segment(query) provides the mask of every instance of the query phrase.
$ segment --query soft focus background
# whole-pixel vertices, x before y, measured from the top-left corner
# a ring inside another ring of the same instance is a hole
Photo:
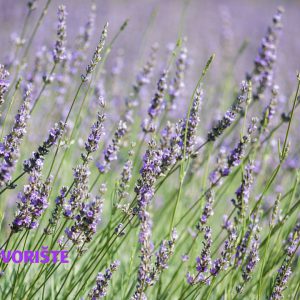
[[[289,90],[294,82],[295,69],[300,63],[299,55],[300,51],[299,33],[300,23],[300,1],[248,0],[239,1],[235,0],[224,1],[220,0],[191,0],[187,10],[183,26],[183,35],[188,38],[187,44],[191,57],[195,63],[192,71],[196,72],[212,52],[216,53],[216,62],[212,68],[213,76],[220,81],[220,65],[224,64],[223,55],[224,47],[220,47],[226,38],[230,44],[229,51],[236,52],[246,39],[249,43],[244,54],[235,68],[237,79],[250,68],[261,38],[266,29],[277,6],[282,4],[286,11],[284,17],[284,30],[279,51],[278,75],[281,87]],[[121,0],[97,1],[97,15],[96,22],[98,30],[94,34],[95,44],[101,32],[104,22],[108,21],[110,25],[110,33],[115,32],[126,18],[130,19],[127,32],[118,39],[114,52],[120,48],[124,49],[126,58],[124,69],[129,72],[136,67],[137,56],[141,56],[154,42],[159,42],[163,50],[170,43],[176,42],[182,12],[185,1],[175,0],[152,1],[146,0],[141,1],[137,0],[133,1]],[[81,26],[86,22],[91,2],[90,0],[83,1],[79,0],[64,0],[60,1],[54,0],[50,6],[48,14],[36,39],[36,47],[53,42],[56,33],[56,11],[59,4],[65,4],[69,15],[67,23],[68,27],[68,42],[72,43]],[[0,60],[3,61],[10,45],[11,33],[15,32],[19,33],[25,16],[24,9],[27,1],[10,1],[0,0],[0,14],[1,24],[0,31],[1,45]],[[40,5],[33,16],[39,16]],[[41,4],[46,1],[37,1]],[[53,40],[49,40],[52,34]]]

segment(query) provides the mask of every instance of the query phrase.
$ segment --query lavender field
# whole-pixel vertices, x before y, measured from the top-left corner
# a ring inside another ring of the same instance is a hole
[[[300,143],[299,128],[300,80],[299,1],[176,0],[112,1],[46,0],[0,1],[0,299],[112,299],[151,300],[218,299],[227,300],[250,299],[300,299]]]

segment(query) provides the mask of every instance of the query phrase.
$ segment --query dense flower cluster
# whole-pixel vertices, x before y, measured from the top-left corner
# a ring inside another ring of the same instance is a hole
[[[43,159],[38,159],[35,164],[34,168],[30,170],[30,174],[29,181],[28,185],[24,185],[24,191],[18,195],[19,201],[17,205],[18,207],[15,218],[12,223],[11,228],[12,232],[16,232],[21,231],[25,229],[32,229],[36,228],[39,224],[38,220],[48,206],[48,197],[50,189],[51,178],[48,178],[45,183],[42,180]]]
[[[31,94],[31,87],[32,86],[28,85],[25,91],[23,98],[23,102],[15,118],[14,124],[10,133],[4,137],[3,142],[0,143],[0,187],[2,187],[6,184],[11,180],[11,174],[13,170],[18,159],[19,153],[19,148],[22,140],[26,132],[26,127],[30,112]]]
[[[91,201],[87,203],[83,202],[80,203],[78,209],[78,214],[74,217],[75,223],[69,228],[67,227],[65,231],[68,239],[78,246],[78,248],[82,247],[91,241],[92,237],[96,232],[97,226],[101,220],[103,201],[102,196],[100,196]]]

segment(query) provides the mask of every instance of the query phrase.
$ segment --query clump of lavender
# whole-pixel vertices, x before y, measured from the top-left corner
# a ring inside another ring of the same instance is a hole
[[[154,132],[155,130],[155,126],[154,121],[163,110],[164,110],[165,106],[164,95],[167,88],[167,82],[166,84],[167,74],[167,70],[163,71],[157,83],[157,89],[154,96],[151,101],[150,108],[149,106],[148,113],[149,119],[145,119],[142,125],[143,130],[145,133]]]
[[[209,132],[207,136],[207,140],[210,141],[214,141],[221,135],[222,135],[226,128],[227,129],[234,122],[239,112],[240,113],[242,109],[242,104],[246,102],[248,98],[249,84],[245,81],[243,81],[241,85],[240,91],[234,104],[225,114],[223,118],[217,122],[217,123]]]
[[[282,17],[284,10],[280,6],[273,18],[273,22],[272,26],[268,27],[267,33],[262,40],[258,55],[255,61],[255,66],[253,72],[253,80],[257,85],[256,91],[253,95],[254,100],[258,100],[262,98],[265,90],[272,85],[274,73],[274,64],[277,58],[277,46],[280,33],[282,29],[282,22],[281,24]]]
[[[121,263],[117,260],[110,264],[110,265],[106,270],[104,274],[100,273],[98,273],[98,275],[96,279],[96,286],[89,292],[88,297],[89,299],[94,300],[98,299],[103,298],[106,296],[109,283],[111,280],[113,274],[118,268],[120,264]]]
[[[195,140],[197,127],[200,120],[199,114],[199,110],[200,110],[203,98],[203,90],[201,89],[197,89],[195,95],[191,109],[186,119],[189,119],[183,121],[182,132],[181,137],[182,143],[182,147],[186,149],[182,151],[184,152],[188,155],[192,153],[195,145]]]
[[[176,105],[175,101],[180,97],[185,85],[184,84],[184,77],[187,65],[187,48],[183,47],[180,52],[178,59],[176,61],[176,68],[175,75],[171,82],[169,86],[169,96],[170,98],[168,104],[168,109],[170,110],[174,110],[176,109]]]
[[[101,54],[103,49],[105,45],[105,42],[107,37],[107,33],[108,23],[106,23],[102,32],[99,43],[98,44],[91,60],[86,69],[86,73],[85,74],[81,76],[83,81],[86,81],[88,78],[93,72],[97,65],[101,60],[102,59]]]
[[[288,244],[285,250],[285,254],[286,254],[283,262],[280,268],[279,267],[278,273],[275,280],[270,297],[271,300],[275,300],[282,299],[284,290],[287,288],[287,283],[292,273],[291,264],[293,258],[300,244],[300,223],[298,222],[289,236],[288,240]]]
[[[65,46],[66,40],[66,14],[67,16],[66,8],[64,5],[60,5],[58,9],[58,21],[57,34],[57,38],[53,52],[53,59],[55,63],[58,63],[66,58],[66,50]]]
[[[27,121],[29,117],[30,112],[31,94],[31,87],[32,86],[28,85],[25,91],[23,98],[23,102],[15,118],[14,124],[10,133],[4,137],[3,141],[0,145],[0,187],[2,187],[6,184],[11,180],[11,174],[14,168],[19,156],[19,147],[21,143],[22,139],[26,132]]]
[[[97,164],[98,170],[102,173],[106,173],[110,168],[111,162],[115,160],[117,160],[117,156],[119,149],[121,140],[127,132],[127,125],[124,121],[120,121],[118,127],[115,132],[112,141],[104,151],[104,158],[102,162]]]
[[[251,188],[253,184],[253,177],[254,163],[253,161],[249,161],[247,165],[245,167],[241,184],[235,193],[236,195],[236,200],[232,198],[232,201],[234,205],[238,210],[237,216],[235,219],[235,223],[237,224],[241,222],[245,217],[245,212],[246,212],[249,200]]]
[[[48,206],[48,201],[47,201],[50,189],[51,178],[48,178],[44,184],[41,177],[42,177],[41,173],[43,166],[43,159],[37,159],[33,169],[30,170],[29,184],[24,186],[24,191],[18,195],[20,202],[17,203],[18,209],[15,218],[12,223],[11,228],[12,232],[17,232],[21,231],[25,229],[32,229],[37,228],[38,224],[38,220]]]
[[[8,89],[9,85],[9,84],[7,80],[8,75],[9,77],[9,72],[5,69],[4,65],[0,64],[0,108],[3,104],[5,100],[4,97]],[[0,115],[1,117],[1,112]]]
[[[34,168],[36,164],[38,159],[44,159],[45,155],[49,153],[51,147],[56,144],[57,140],[61,137],[63,133],[65,128],[65,124],[61,121],[61,122],[55,124],[55,125],[51,130],[50,128],[49,134],[47,138],[43,143],[43,144],[39,146],[36,152],[33,152],[32,157],[25,161],[24,160],[23,167],[24,171],[28,173]]]

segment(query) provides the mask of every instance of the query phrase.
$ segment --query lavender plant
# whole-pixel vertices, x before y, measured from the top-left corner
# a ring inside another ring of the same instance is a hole
[[[300,75],[294,76],[298,67],[299,40],[296,36],[298,3],[291,1],[278,9],[269,1],[243,3],[232,1],[219,7],[214,1],[207,1],[204,11],[199,1],[172,1],[172,9],[162,0],[150,11],[150,4],[137,1],[122,3],[93,1],[76,3],[52,0],[19,2],[0,1],[0,33],[1,37],[0,54],[0,275],[1,299],[172,299],[300,299],[300,258],[299,139],[298,135]],[[272,9],[275,13],[266,31],[262,24]],[[252,71],[253,53],[257,47],[258,51]]]

